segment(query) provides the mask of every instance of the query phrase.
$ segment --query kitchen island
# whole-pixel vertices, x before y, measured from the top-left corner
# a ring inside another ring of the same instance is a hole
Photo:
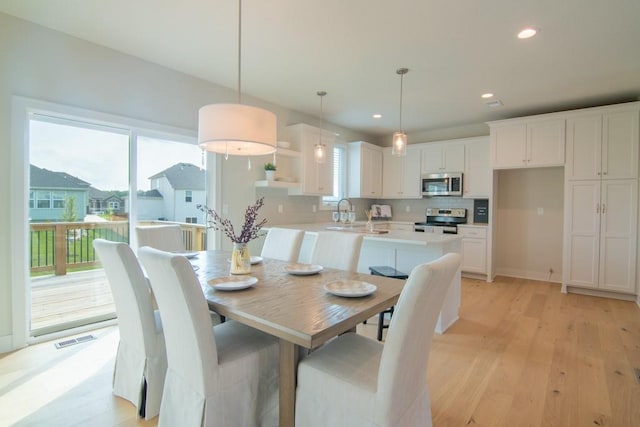
[[[460,253],[461,236],[449,234],[419,233],[412,231],[395,230],[391,229],[381,231],[367,232],[363,224],[356,223],[351,227],[347,226],[336,232],[353,233],[360,233],[364,235],[357,271],[361,273],[370,273],[369,266],[389,266],[408,274],[416,266],[436,259],[449,252]],[[457,320],[461,297],[460,280],[460,271],[458,271],[448,292],[436,328],[436,332],[442,333]],[[313,223],[307,224],[278,225],[274,227],[297,229],[306,231],[298,262],[309,263],[318,231],[332,231],[336,224],[330,223]]]

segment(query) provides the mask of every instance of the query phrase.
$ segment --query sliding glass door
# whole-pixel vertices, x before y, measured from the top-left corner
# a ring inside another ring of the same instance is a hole
[[[31,289],[30,330],[32,337],[100,321],[115,318],[115,310],[109,285],[93,250],[92,241],[97,238],[129,242],[129,224],[125,202],[128,196],[130,136],[128,130],[42,115],[32,114],[29,121],[29,169],[28,228],[30,285]]]
[[[109,285],[99,260],[93,250],[92,241],[97,238],[130,243],[135,243],[135,226],[167,222],[178,223],[183,229],[186,249],[201,250],[205,246],[203,215],[197,208],[197,204],[205,204],[206,171],[201,150],[194,144],[185,143],[185,137],[161,138],[127,126],[107,126],[90,120],[70,119],[55,115],[31,113],[28,119],[28,213],[29,329],[30,336],[34,337],[115,318],[115,309]]]

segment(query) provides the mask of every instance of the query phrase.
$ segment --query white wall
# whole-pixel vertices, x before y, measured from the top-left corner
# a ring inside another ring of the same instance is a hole
[[[555,168],[539,168],[508,170],[503,170],[498,173],[499,184],[497,218],[493,225],[497,236],[494,242],[496,258],[496,273],[502,275],[560,282],[562,275],[562,241],[563,217],[564,169],[560,167]],[[554,271],[553,275],[548,274],[551,267]],[[542,208],[542,214],[538,213],[538,208]]]
[[[2,56],[0,63],[0,183],[0,200],[5,200],[0,205],[0,307],[0,353],[13,347],[12,279],[15,269],[24,267],[12,264],[11,229],[24,226],[11,221],[12,173],[22,173],[19,165],[14,165],[18,170],[13,172],[10,160],[13,150],[20,150],[21,146],[12,146],[11,136],[12,96],[16,95],[195,131],[197,124],[197,111],[203,105],[214,102],[236,102],[236,92],[145,61],[5,15],[0,13],[0,49]],[[243,215],[244,209],[255,198],[254,176],[246,172],[246,160],[222,162],[223,192],[217,196],[220,203],[227,204],[234,220]],[[316,123],[317,118],[303,115],[244,95],[244,101],[273,111],[278,117],[279,131],[288,125],[300,122]],[[348,140],[368,140],[367,136],[328,123],[326,128],[339,132]]]

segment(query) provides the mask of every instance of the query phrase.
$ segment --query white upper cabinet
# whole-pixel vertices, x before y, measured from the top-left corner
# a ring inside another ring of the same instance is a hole
[[[331,195],[333,191],[333,148],[335,136],[332,132],[327,131],[323,131],[322,143],[326,145],[326,158],[324,163],[316,163],[314,156],[314,147],[319,141],[320,129],[306,124],[296,124],[287,127],[287,135],[289,140],[297,147],[301,154],[300,169],[297,174],[300,178],[300,186],[297,188],[289,188],[289,194],[296,195],[313,195],[324,196]]]
[[[422,198],[420,186],[420,149],[408,146],[406,156],[398,157],[391,154],[392,148],[385,148],[383,151],[383,163],[382,168],[383,172],[382,197],[386,199],[418,199]]]
[[[382,148],[362,141],[354,142],[348,144],[348,179],[347,183],[348,191],[348,197],[359,198],[380,198],[382,195],[382,181],[383,159]]]
[[[463,178],[463,197],[468,198],[490,198],[492,186],[492,172],[490,164],[490,144],[489,137],[480,137],[478,138],[472,138],[465,142],[465,164]]]
[[[589,114],[572,117],[567,120],[567,162],[565,170],[565,177],[570,180],[615,179],[638,178],[638,112],[637,108],[634,110],[605,112],[601,113],[595,112]]]
[[[491,136],[491,163],[493,168],[518,168],[537,167],[560,166],[564,165],[565,135],[565,118],[542,119],[538,118],[529,119],[515,119],[489,123]]]
[[[451,143],[429,143],[423,145],[422,152],[422,173],[455,172],[463,172],[465,164],[465,153],[463,144]]]

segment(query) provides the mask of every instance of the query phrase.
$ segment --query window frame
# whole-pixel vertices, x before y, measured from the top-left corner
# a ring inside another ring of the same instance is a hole
[[[338,201],[347,197],[347,189],[348,147],[346,143],[341,141],[339,142],[335,141],[333,148],[334,152],[333,153],[333,181],[334,195],[330,196],[319,196],[319,210],[323,210],[327,211],[336,209]],[[336,163],[340,162],[338,165],[336,170]]]

